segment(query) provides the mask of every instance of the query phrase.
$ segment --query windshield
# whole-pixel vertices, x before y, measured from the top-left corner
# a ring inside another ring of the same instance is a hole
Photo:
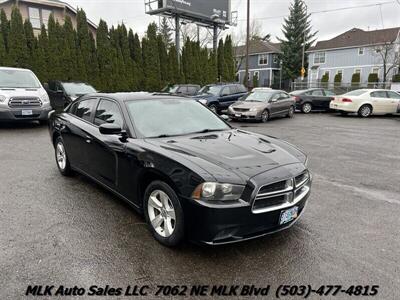
[[[228,125],[215,115],[207,108],[196,101],[184,99],[162,99],[158,100],[147,100],[131,101],[126,103],[130,115],[136,128],[143,137],[148,138],[175,136],[204,132],[215,131],[221,131],[231,129]]]
[[[0,70],[0,88],[39,88],[41,87],[40,83],[36,78],[32,72],[27,70]]]
[[[197,93],[200,94],[210,94],[215,96],[219,96],[222,88],[221,86],[205,86]]]
[[[270,100],[272,96],[276,94],[276,92],[262,91],[256,91],[251,93],[246,96],[245,97],[243,101],[256,102],[266,102]]]
[[[343,95],[348,96],[360,96],[366,93],[368,91],[366,90],[356,90],[349,92]]]
[[[68,95],[84,95],[92,93],[96,93],[96,90],[91,86],[84,83],[62,83],[63,87],[65,91]]]

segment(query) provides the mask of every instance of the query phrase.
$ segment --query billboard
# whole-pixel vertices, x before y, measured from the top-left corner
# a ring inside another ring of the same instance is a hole
[[[159,1],[154,1],[157,6],[149,5],[150,9],[145,12],[151,14],[161,14],[174,15],[178,14],[182,17],[190,20],[208,24],[221,23],[229,25],[231,20],[231,0],[214,0],[210,1],[200,0],[157,0]],[[153,2],[152,0],[148,2]]]

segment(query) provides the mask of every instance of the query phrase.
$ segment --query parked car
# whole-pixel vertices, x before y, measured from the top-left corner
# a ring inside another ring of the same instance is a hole
[[[194,98],[203,104],[209,107],[209,109],[216,113],[218,113],[223,110],[228,109],[229,106],[237,101],[242,97],[248,93],[247,89],[241,84],[211,84],[203,87]]]
[[[372,115],[387,114],[392,114],[396,113],[400,100],[400,94],[393,91],[376,89],[360,89],[348,93],[341,96],[337,96],[334,101],[331,102],[330,107],[344,115],[351,113],[357,113],[361,117],[368,117]]]
[[[312,179],[307,167],[307,156],[295,147],[276,138],[235,129],[201,104],[191,99],[142,93],[99,94],[83,96],[61,113],[51,113],[49,128],[57,165],[62,175],[71,175],[73,171],[84,174],[130,204],[144,215],[149,228],[156,240],[167,246],[175,246],[185,238],[198,242],[212,245],[236,242],[258,237],[289,228],[297,221],[303,212],[311,190]]]
[[[170,85],[165,87],[161,92],[161,93],[173,95],[181,95],[192,96],[196,95],[201,88],[200,85],[188,84],[181,84],[177,85]]]
[[[275,90],[256,90],[243,97],[241,100],[231,105],[228,110],[228,115],[234,120],[257,120],[265,123],[271,118],[281,116],[293,117],[295,112],[295,101],[290,95],[283,91]]]
[[[81,96],[88,94],[94,93],[98,92],[92,86],[86,83],[81,82],[77,82],[59,81],[53,80],[55,81],[50,81],[44,85],[50,98],[51,104],[53,108],[63,108]]]
[[[48,95],[38,79],[34,73],[27,69],[8,68],[0,67],[0,121],[38,121],[41,123],[46,123],[48,119],[48,113],[52,110]]]
[[[301,111],[307,114],[315,110],[322,111],[330,111],[330,102],[333,101],[336,94],[330,90],[322,89],[309,89],[307,90],[300,90],[289,93],[295,98],[296,104],[296,109]]]

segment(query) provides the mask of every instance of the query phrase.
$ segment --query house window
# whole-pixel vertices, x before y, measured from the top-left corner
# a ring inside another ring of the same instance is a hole
[[[363,49],[362,47],[358,49],[358,54],[361,55],[359,56],[364,55],[364,47]]]
[[[259,65],[267,65],[268,63],[268,55],[266,54],[262,54],[260,55],[259,56]]]
[[[375,74],[379,74],[379,68],[378,67],[374,67],[373,69],[372,67],[372,72],[370,73]]]
[[[40,29],[43,24],[47,30],[49,17],[52,12],[51,10],[35,8],[36,7],[29,7],[28,9],[29,15],[29,19],[34,29]]]
[[[279,59],[278,55],[274,55],[273,58],[273,62],[274,64],[278,64],[279,63]]]
[[[29,7],[29,19],[31,23],[33,28],[38,29],[40,29],[41,26],[40,11],[38,8],[35,8]]]
[[[41,10],[42,18],[42,24],[44,25],[46,29],[48,28],[48,24],[49,18],[52,12],[52,11],[44,9]]]
[[[314,55],[314,64],[324,64],[326,59],[326,53],[324,52],[316,52]]]

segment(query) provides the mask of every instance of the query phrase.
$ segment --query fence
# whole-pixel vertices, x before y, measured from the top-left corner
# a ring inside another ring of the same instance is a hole
[[[299,90],[303,90],[313,88],[322,88],[327,89],[333,91],[337,94],[343,94],[349,92],[353,90],[366,88],[373,89],[391,89],[391,82],[382,83],[384,82],[375,83],[377,82],[371,83],[357,83],[359,84],[353,83],[324,83],[320,82],[292,82],[291,87],[290,86],[291,91]]]

